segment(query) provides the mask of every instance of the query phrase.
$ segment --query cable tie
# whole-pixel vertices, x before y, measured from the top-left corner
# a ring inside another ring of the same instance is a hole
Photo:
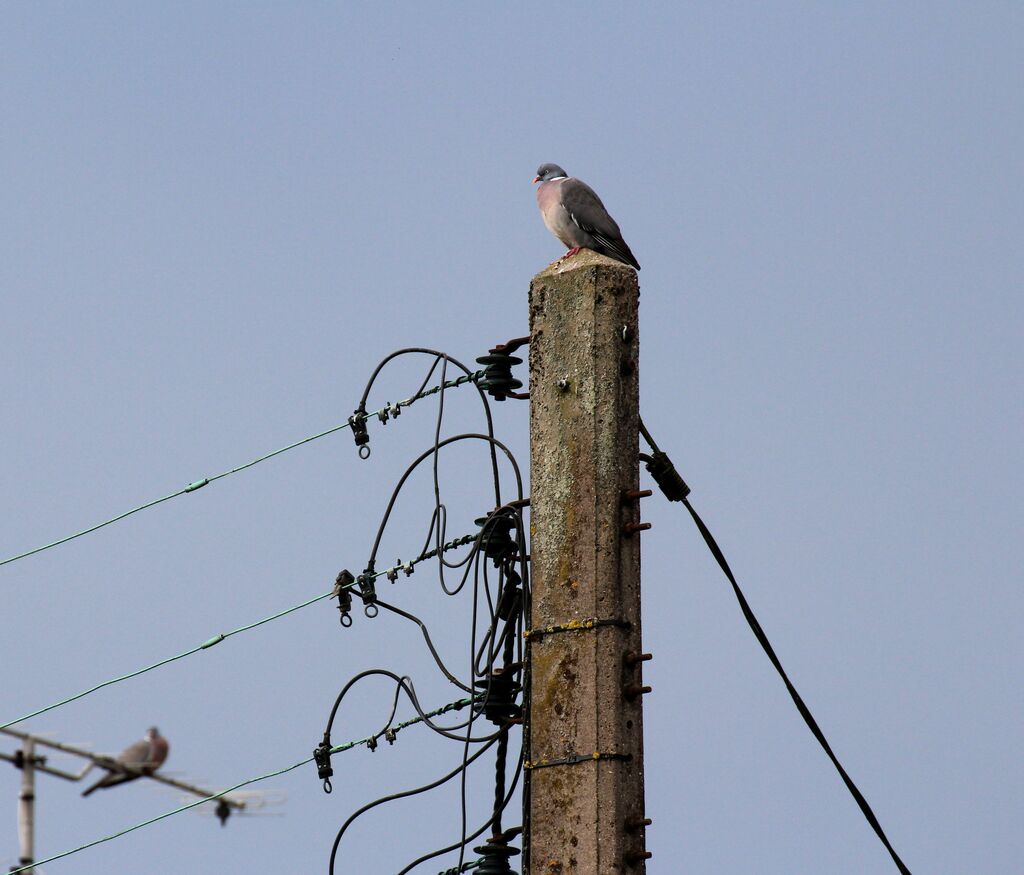
[[[632,755],[612,752],[594,752],[590,754],[579,754],[561,758],[533,761],[525,760],[522,767],[526,770],[533,770],[550,767],[569,765],[576,765],[587,762],[604,760],[608,760],[628,762],[632,760]]]
[[[631,628],[631,622],[616,618],[587,618],[579,620],[574,620],[564,624],[558,624],[531,630],[525,630],[522,637],[527,640],[535,639],[547,635],[568,632],[588,631],[599,627],[612,626],[624,629]]]

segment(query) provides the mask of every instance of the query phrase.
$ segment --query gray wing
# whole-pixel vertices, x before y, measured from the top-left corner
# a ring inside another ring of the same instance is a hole
[[[623,239],[618,225],[608,212],[597,194],[586,183],[571,177],[563,183],[561,190],[562,205],[579,228],[594,238],[605,253],[639,269],[640,265]]]
[[[147,738],[130,745],[115,758],[117,762],[136,769],[141,769],[146,767],[152,754],[152,745]],[[109,771],[106,775],[83,792],[82,796],[87,796],[96,790],[111,787],[134,780],[139,775],[121,771]]]
[[[140,767],[146,764],[149,760],[151,756],[151,742],[146,738],[127,747],[117,758],[118,761],[130,766]]]

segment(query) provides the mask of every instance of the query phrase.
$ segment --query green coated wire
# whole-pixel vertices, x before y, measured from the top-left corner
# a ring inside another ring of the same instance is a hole
[[[258,621],[218,635],[186,651],[154,663],[138,670],[110,679],[71,696],[0,725],[1,730],[75,701],[106,687],[133,678],[211,647],[230,637],[284,616],[335,594],[332,590]]]
[[[463,698],[449,703],[423,715],[414,717],[390,727],[392,736],[403,729],[429,718],[440,716],[453,710],[458,710],[484,697],[484,693],[480,693],[471,698]],[[369,737],[332,746],[329,752],[331,754],[343,752],[359,745],[366,745],[386,734],[386,730]]]
[[[167,812],[114,833],[44,859],[10,871],[9,875],[26,871],[80,852],[87,849],[112,840],[159,821],[221,797],[233,791],[254,783],[286,773],[302,766],[312,761],[312,757],[282,769],[238,783],[232,787]]]
[[[31,712],[6,723],[0,724],[1,730],[73,702],[101,689],[141,675],[150,671],[212,647],[233,636],[260,626],[330,597],[336,596],[343,589],[350,589],[358,585],[358,579],[349,584],[336,588],[264,618],[225,633],[221,633],[196,646],[176,655],[161,660],[138,670],[110,679],[71,696]],[[423,554],[405,565],[397,565],[391,568],[384,569],[371,575],[374,580],[383,576],[397,576],[397,570],[411,569],[417,564],[438,554],[435,549]],[[442,553],[471,542],[476,536],[467,535],[442,544]]]
[[[101,529],[127,517],[185,494],[194,492],[211,483],[244,470],[276,456],[351,426],[350,420],[295,442],[220,473],[194,481],[181,489],[133,508],[109,519],[49,543],[0,560],[2,566],[47,550]],[[454,388],[474,380],[483,374],[483,370],[441,383],[393,405],[389,404],[377,411],[365,414],[361,418],[365,421],[375,416],[385,417],[397,408],[407,407],[416,401],[438,392],[443,388]]]
[[[313,761],[312,756],[297,763],[275,771],[243,781],[227,789],[179,807],[111,834],[49,857],[9,871],[9,875],[26,871],[72,855],[120,837],[137,830],[219,798],[243,787],[290,772]],[[426,718],[431,718],[470,704],[474,700],[464,699],[446,705],[393,727],[395,732],[408,726],[421,722]],[[367,744],[376,735],[334,747],[332,753]]]

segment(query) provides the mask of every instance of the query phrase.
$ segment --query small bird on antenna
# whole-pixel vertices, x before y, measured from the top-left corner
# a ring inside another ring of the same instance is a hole
[[[142,775],[138,773],[151,774],[157,770],[166,759],[169,751],[169,743],[159,732],[156,727],[151,727],[147,732],[145,738],[131,745],[115,758],[115,762],[134,770],[133,772],[108,769],[108,774],[84,791],[81,796],[87,796],[97,789],[104,789],[134,780]]]

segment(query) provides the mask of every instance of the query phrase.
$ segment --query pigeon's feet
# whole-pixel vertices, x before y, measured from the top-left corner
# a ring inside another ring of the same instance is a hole
[[[580,251],[581,247],[576,246],[569,249],[559,260],[564,260],[573,256]]]

